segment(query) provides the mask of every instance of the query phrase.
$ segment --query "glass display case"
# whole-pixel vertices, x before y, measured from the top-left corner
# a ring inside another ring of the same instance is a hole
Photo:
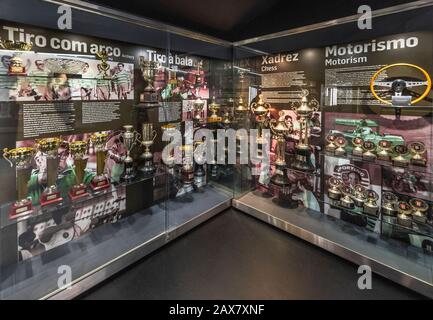
[[[432,268],[433,264],[432,158],[432,105],[431,77],[433,70],[432,28],[428,21],[433,11],[429,4],[424,7],[404,7],[377,11],[373,17],[371,30],[358,29],[356,17],[296,29],[235,43],[234,58],[235,95],[242,96],[249,106],[249,127],[268,132],[270,139],[257,138],[256,143],[270,161],[251,161],[241,172],[242,188],[236,189],[235,207],[253,216],[358,264],[369,264],[373,271],[431,297],[433,290]]]
[[[207,160],[200,150],[215,143],[216,129],[228,130],[232,126],[231,77],[231,45],[159,24],[144,25],[141,18],[89,5],[85,7],[73,6],[72,30],[66,32],[56,28],[58,16],[41,20],[28,14],[29,10],[15,10],[12,1],[3,1],[1,11],[0,120],[2,159],[0,163],[2,190],[0,197],[0,299],[57,299],[74,297],[229,207],[233,196],[234,167]],[[24,1],[21,5],[35,12],[56,13],[58,4],[39,1]],[[206,140],[196,136],[199,129],[207,129],[215,135]]]

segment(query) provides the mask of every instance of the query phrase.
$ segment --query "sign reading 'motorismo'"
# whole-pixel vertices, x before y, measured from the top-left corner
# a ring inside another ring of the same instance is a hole
[[[370,53],[404,49],[407,48],[413,48],[418,46],[419,41],[418,37],[413,36],[413,37],[394,39],[377,41],[373,39],[369,42],[357,44],[349,44],[342,46],[335,45],[326,47],[325,50],[325,66],[330,66],[351,64],[366,63],[368,59],[366,54]],[[356,56],[361,55],[363,56]]]

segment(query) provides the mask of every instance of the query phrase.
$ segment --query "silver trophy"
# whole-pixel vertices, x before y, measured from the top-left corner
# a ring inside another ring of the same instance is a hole
[[[138,142],[139,144],[140,134],[135,131],[133,125],[123,125],[124,131],[121,135],[123,139],[123,142],[127,152],[125,159],[124,158],[125,170],[122,179],[125,181],[131,181],[135,176],[133,164],[133,159],[131,156],[131,152],[134,146]]]
[[[153,123],[144,123],[142,127],[141,145],[145,148],[143,153],[140,158],[142,159],[144,164],[139,170],[146,174],[151,174],[155,172],[155,167],[153,161],[153,154],[150,149],[153,144],[157,134],[156,130],[153,129]]]

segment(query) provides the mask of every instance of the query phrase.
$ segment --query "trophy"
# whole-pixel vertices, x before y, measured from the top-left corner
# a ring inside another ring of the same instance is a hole
[[[224,110],[224,112],[223,116],[221,120],[221,123],[224,129],[228,130],[230,127],[232,123],[232,117],[228,108]]]
[[[362,157],[364,152],[363,148],[362,148],[364,141],[361,137],[355,137],[352,139],[352,143],[354,147],[352,151],[352,155]]]
[[[299,170],[304,171],[314,171],[315,168],[311,160],[311,147],[309,143],[309,124],[314,110],[309,105],[307,99],[308,94],[308,90],[303,90],[301,103],[299,107],[295,108],[294,110],[298,118],[299,123],[300,127],[300,134],[299,141],[295,148],[296,158],[293,167]]]
[[[412,215],[413,220],[418,223],[425,224],[427,220],[427,212],[429,208],[429,206],[425,201],[421,199],[414,198],[409,201],[409,203],[413,210]]]
[[[350,186],[349,185],[345,185],[341,187],[341,191],[343,196],[340,200],[340,203],[341,207],[348,209],[354,209],[355,204],[353,199],[352,198],[352,190]]]
[[[328,197],[333,200],[339,201],[342,195],[341,188],[343,184],[342,180],[334,177],[331,177],[328,181],[329,188],[328,189]]]
[[[193,187],[195,176],[193,161],[193,153],[194,149],[193,145],[182,145],[180,148],[182,152],[183,162],[181,170],[181,179],[183,183],[183,192],[181,193],[188,193],[192,191],[193,191]]]
[[[364,195],[366,200],[364,203],[363,208],[364,213],[369,214],[367,215],[377,216],[378,214],[378,210],[379,208],[377,202],[379,198],[378,194],[373,190],[369,189],[370,190],[366,190]]]
[[[133,164],[133,159],[131,156],[131,152],[135,144],[138,140],[140,136],[134,129],[132,125],[123,125],[124,131],[121,135],[122,136],[124,145],[126,149],[126,156],[124,160],[125,166],[125,171],[122,177],[123,180],[128,182],[129,181],[136,177],[135,176]]]
[[[326,137],[326,141],[327,143],[325,147],[325,152],[328,153],[332,155],[334,154],[336,149],[337,149],[337,146],[335,142],[336,142],[337,136],[333,134],[328,134]]]
[[[198,189],[206,184],[206,172],[203,164],[205,159],[203,158],[202,153],[198,155],[195,156],[198,157],[196,160],[199,161],[195,163],[194,178],[194,184]],[[205,143],[204,141],[196,141],[195,144],[195,149],[200,148],[198,147],[203,147]]]
[[[346,148],[347,142],[346,138],[342,136],[338,136],[336,140],[335,139],[335,143],[337,146],[337,150],[336,148],[334,154],[337,156],[344,156],[346,153],[345,146]]]
[[[208,118],[208,122],[211,123],[219,122],[221,121],[221,117],[217,116],[219,115],[217,114],[220,109],[220,104],[217,104],[215,101],[215,97],[213,97],[212,103],[208,105],[208,110],[212,112],[212,113]]]
[[[382,196],[382,213],[387,216],[395,217],[397,214],[397,206],[398,200],[397,196],[390,192],[384,192]]]
[[[386,140],[380,140],[378,143],[379,150],[377,154],[378,159],[384,161],[390,161],[391,158],[391,154],[392,144],[390,141]]]
[[[202,114],[203,116],[203,110],[205,105],[205,101],[204,101],[199,97],[198,97],[194,100],[193,105],[194,115],[194,119],[196,123],[201,124],[203,121]]]
[[[376,160],[377,157],[375,153],[373,152],[376,150],[376,146],[374,142],[370,141],[364,141],[362,145],[362,148],[364,151],[362,155],[363,160],[369,161],[373,161]]]
[[[46,157],[47,165],[47,188],[43,192],[40,199],[41,206],[58,203],[64,199],[60,195],[60,193],[57,188],[56,184],[58,173],[58,149],[62,141],[60,138],[53,137],[55,138],[49,138],[41,139],[36,141],[38,148]]]
[[[353,191],[354,191],[353,195],[353,199],[356,206],[360,208],[363,208],[366,201],[366,195],[365,191],[366,191],[365,187],[360,184],[356,184],[358,185],[355,185]]]
[[[8,71],[8,75],[19,75],[26,76],[26,70],[20,57],[20,53],[15,53],[11,59],[9,64]],[[7,50],[18,51],[28,51],[32,50],[33,44],[19,41],[4,40],[0,40],[0,47]]]
[[[394,147],[394,151],[396,154],[397,155],[392,158],[392,161],[395,166],[399,166],[404,167],[408,166],[409,162],[408,158],[407,160],[408,148],[404,145],[397,145]]]
[[[141,158],[144,162],[144,165],[140,169],[143,173],[148,174],[153,174],[156,168],[153,163],[153,155],[150,148],[154,143],[155,137],[156,139],[157,133],[153,128],[153,123],[144,123],[142,126],[142,135],[141,144],[145,149],[142,155],[141,154]]]
[[[255,116],[258,127],[257,143],[261,146],[264,142],[263,131],[265,124],[267,115],[271,106],[269,103],[264,102],[263,98],[263,94],[259,94],[258,97],[258,101],[251,104],[251,109]]]
[[[74,160],[74,170],[76,179],[76,183],[69,192],[69,196],[72,201],[88,196],[90,194],[86,190],[86,185],[82,182],[84,181],[85,169],[87,165],[88,159],[86,156],[88,146],[88,142],[84,141],[76,141],[69,143],[69,149],[72,156]]]
[[[424,143],[420,142],[411,142],[409,146],[410,152],[411,150],[411,155],[412,155],[410,160],[411,164],[425,167],[427,164],[427,159],[423,156],[426,152],[426,148]]]
[[[12,168],[14,163],[16,167],[17,200],[11,207],[9,213],[9,218],[12,219],[28,215],[33,212],[32,205],[32,199],[28,195],[28,181],[30,180],[31,172],[31,162],[36,150],[31,147],[23,147],[9,150],[8,148],[3,149],[3,158],[10,163]]]
[[[248,111],[248,107],[245,105],[244,100],[242,96],[239,96],[239,97],[236,103],[236,108],[235,106],[234,112],[237,118],[243,118],[244,116]]]
[[[399,201],[397,205],[398,211],[397,220],[398,224],[404,227],[411,228],[412,226],[412,216],[411,218],[412,212],[412,208],[407,202],[403,201]]]
[[[278,186],[285,187],[291,183],[287,175],[287,166],[285,158],[285,153],[286,141],[288,134],[292,133],[293,127],[288,127],[284,119],[284,112],[280,110],[279,115],[279,120],[277,121],[274,119],[271,120],[269,125],[272,132],[277,139],[275,168],[275,172],[271,179],[272,183]]]
[[[111,78],[111,76],[106,72],[110,70],[110,67],[108,63],[107,62],[108,58],[108,54],[106,50],[103,50],[98,52],[97,51],[96,55],[99,60],[101,60],[101,63],[97,65],[99,72],[102,72],[103,70],[103,79],[110,80]]]
[[[159,66],[157,62],[149,61],[145,61],[144,57],[140,57],[140,63],[139,61],[141,72],[142,70],[142,75],[147,84],[142,94],[140,94],[140,102],[149,107],[155,106],[159,106],[158,96],[153,84],[155,77],[156,72]]]
[[[164,162],[168,169],[169,173],[173,175],[174,173],[175,157],[174,150],[170,150],[170,152]],[[176,131],[176,126],[170,123],[167,124],[163,125],[161,127],[164,136],[164,133],[168,133],[166,134],[171,137],[173,136],[173,132]]]
[[[93,179],[90,185],[91,189],[95,192],[111,187],[107,177],[104,174],[105,163],[106,155],[107,151],[105,147],[108,137],[108,133],[94,133],[90,139],[95,148],[96,154],[96,160],[97,164],[96,171],[96,175]]]

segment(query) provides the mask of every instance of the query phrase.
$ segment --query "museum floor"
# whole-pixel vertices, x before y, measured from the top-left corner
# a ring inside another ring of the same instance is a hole
[[[356,266],[334,255],[235,210],[231,209],[221,214],[165,247],[159,250],[80,297],[82,299],[419,299],[423,297],[377,275],[373,275],[372,290],[359,290],[357,286],[358,275]]]

